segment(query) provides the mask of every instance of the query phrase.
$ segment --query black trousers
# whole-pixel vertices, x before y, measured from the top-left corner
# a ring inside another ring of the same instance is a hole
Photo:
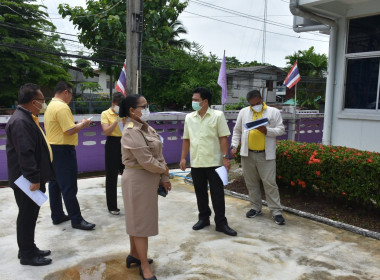
[[[105,147],[105,157],[106,179],[106,196],[107,206],[109,211],[117,210],[117,187],[118,173],[122,174],[124,167],[122,163],[121,146],[121,137],[107,136]]]
[[[214,169],[219,167],[210,167],[206,168],[191,168],[191,172],[196,195],[198,208],[199,212],[199,219],[209,219],[211,212],[209,205],[208,190],[208,184],[209,182],[212,203],[215,215],[214,221],[217,226],[220,226],[224,224],[227,224],[227,220],[225,216],[225,207],[224,188],[223,183],[219,176]]]
[[[57,222],[65,215],[63,210],[62,197],[72,224],[79,224],[83,219],[77,197],[78,188],[77,183],[77,175],[78,171],[76,153],[75,147],[67,145],[51,145],[53,156],[53,167],[56,175],[55,180],[51,180],[49,183],[49,199],[51,211],[51,217],[53,222]]]
[[[19,209],[16,225],[17,225],[17,241],[19,249],[19,253],[21,258],[29,258],[34,256],[36,250],[38,249],[34,242],[36,222],[37,220],[40,207],[32,200],[19,188],[15,187],[14,190],[15,199]]]

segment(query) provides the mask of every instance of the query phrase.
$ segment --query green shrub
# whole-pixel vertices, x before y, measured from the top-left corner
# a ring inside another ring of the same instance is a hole
[[[380,154],[343,147],[335,146],[325,146],[320,144],[295,142],[286,140],[277,141],[277,178],[280,185],[286,185],[306,191],[322,193],[327,196],[340,199],[346,199],[364,205],[373,205],[380,209]]]
[[[241,97],[239,103],[231,104],[225,106],[225,110],[240,110],[245,107],[249,105],[245,98]]]

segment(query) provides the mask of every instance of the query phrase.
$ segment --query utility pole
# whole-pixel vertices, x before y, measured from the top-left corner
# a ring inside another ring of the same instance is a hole
[[[262,63],[265,63],[265,58],[266,42],[266,33],[267,17],[267,0],[265,0],[264,13],[264,20],[263,37],[263,42],[262,59]]]
[[[142,0],[127,0],[126,4],[126,90],[127,94],[135,94],[141,92],[141,90],[139,91],[140,86],[141,72],[141,40],[142,36],[139,34],[142,34]]]

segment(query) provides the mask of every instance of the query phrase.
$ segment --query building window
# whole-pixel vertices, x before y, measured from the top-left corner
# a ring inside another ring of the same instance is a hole
[[[110,80],[107,80],[106,83],[106,88],[109,89],[110,89]],[[114,88],[114,84],[115,85],[113,81],[112,86],[112,88]]]
[[[233,82],[233,78],[231,77],[227,77],[227,89],[230,90],[232,89]]]
[[[351,19],[349,23],[349,33],[348,38],[347,53],[356,53],[365,52],[380,51],[380,14],[375,16],[355,19]]]
[[[346,54],[346,73],[345,90],[344,109],[357,109],[375,111],[380,112],[380,100],[379,102],[380,93],[380,15],[349,20],[349,29]]]

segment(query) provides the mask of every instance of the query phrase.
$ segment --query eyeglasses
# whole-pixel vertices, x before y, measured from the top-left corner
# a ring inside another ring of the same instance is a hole
[[[36,98],[32,100],[38,100],[45,101],[45,99],[43,98]]]
[[[141,108],[145,109],[149,108],[149,105],[139,105],[141,106],[136,106],[136,108]]]
[[[66,91],[69,92],[71,94],[73,94],[73,92],[69,90]]]

